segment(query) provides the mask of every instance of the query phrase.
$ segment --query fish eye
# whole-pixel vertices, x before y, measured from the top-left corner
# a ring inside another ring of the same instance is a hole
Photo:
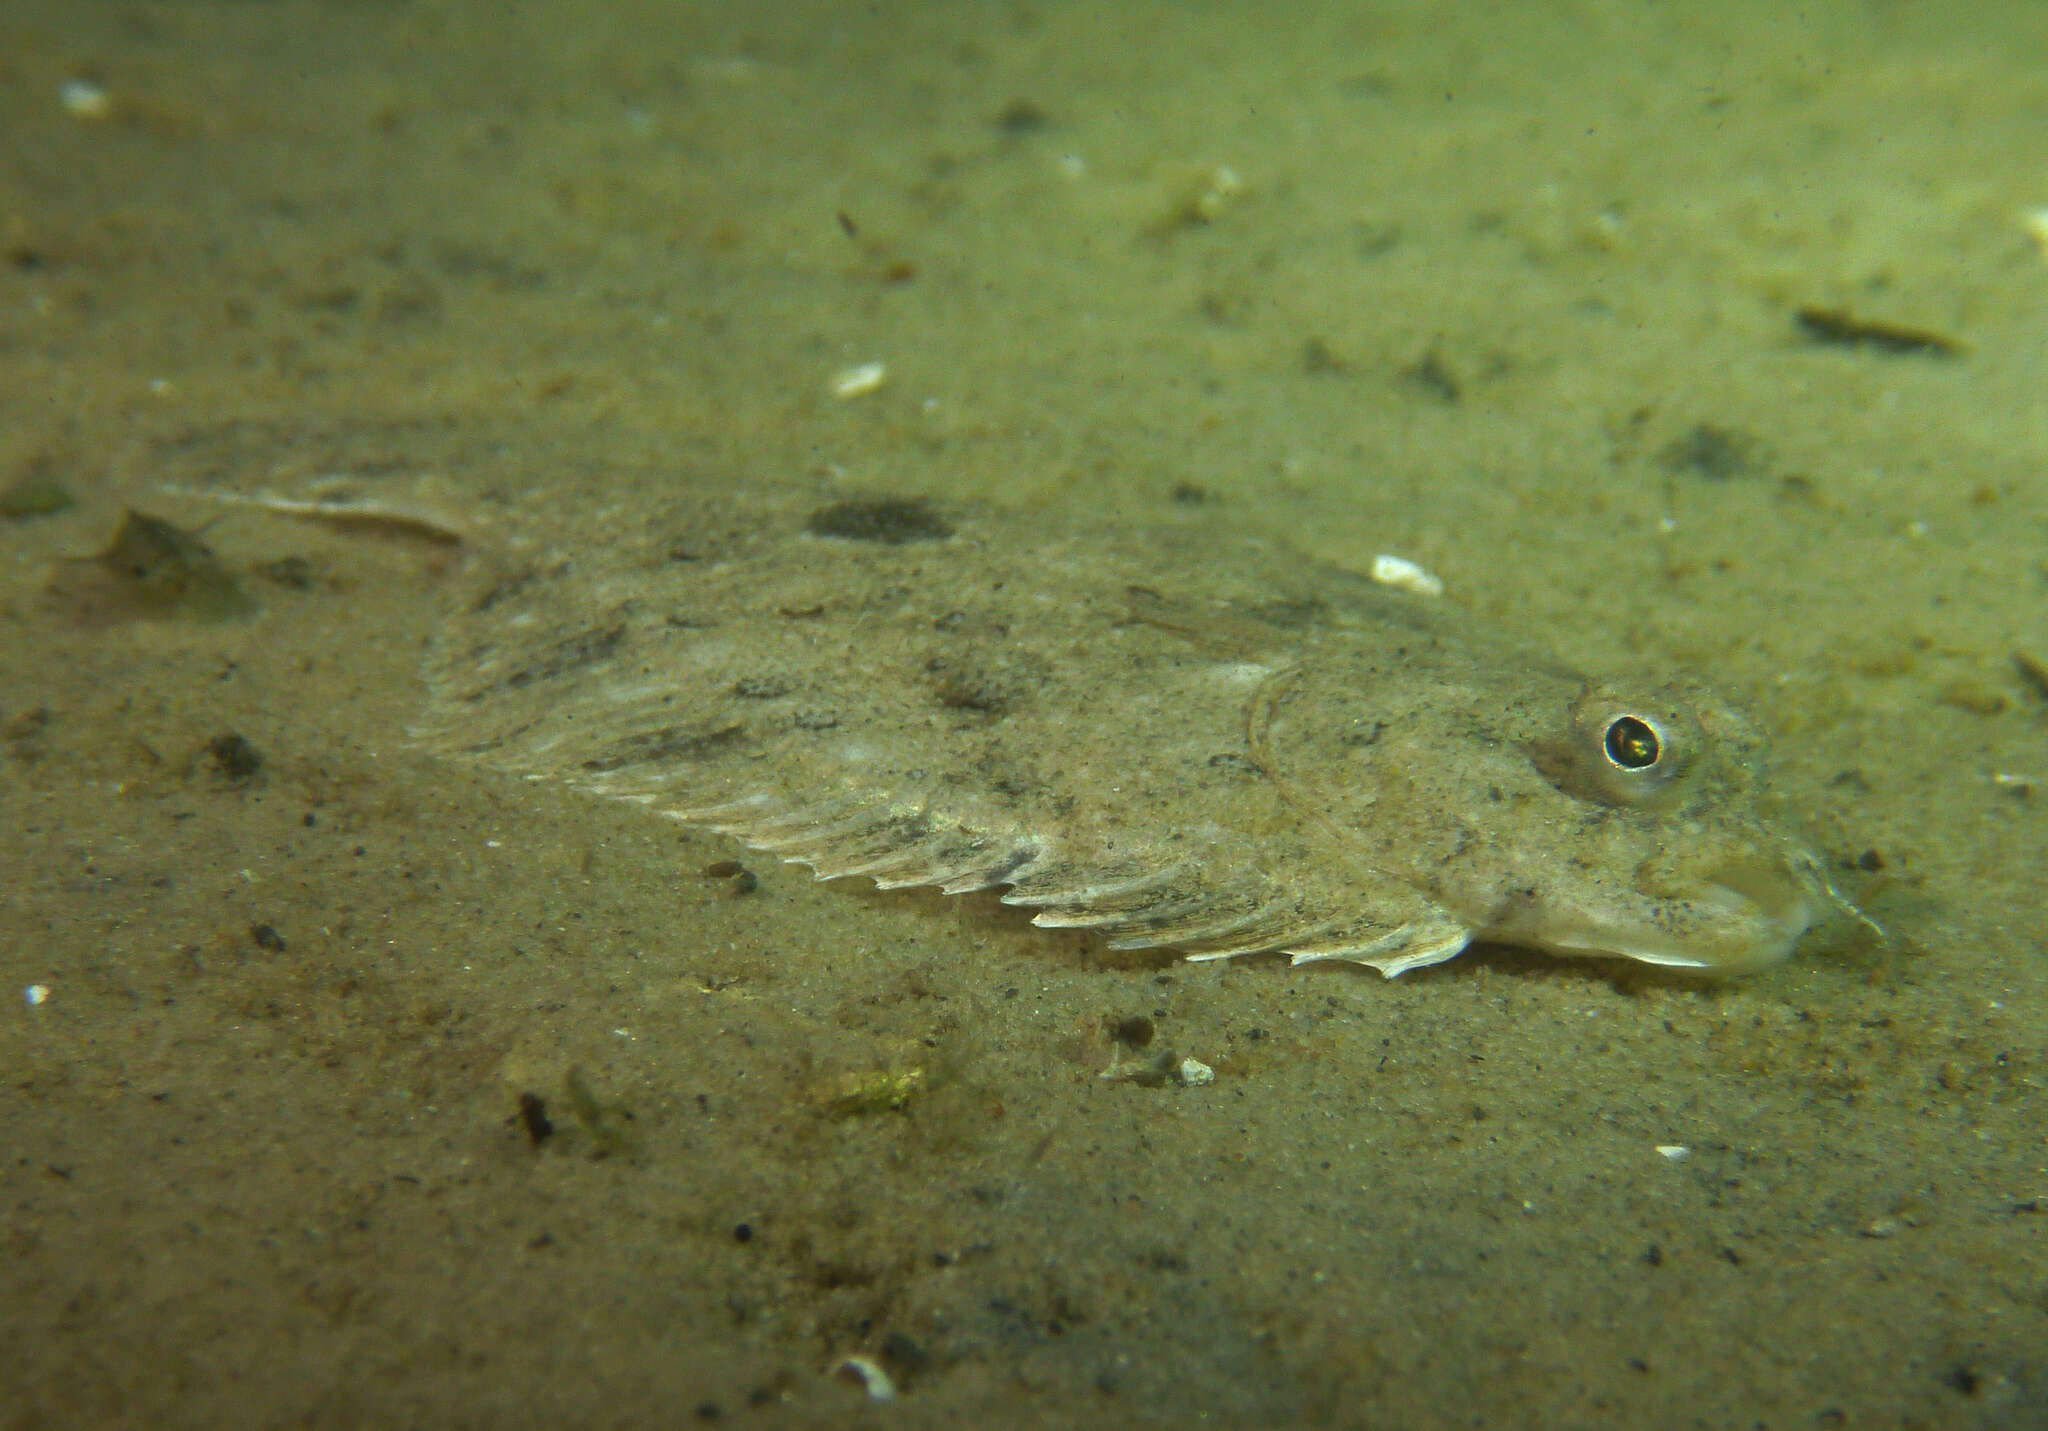
[[[1665,743],[1654,720],[1632,714],[1624,713],[1614,717],[1606,726],[1602,744],[1607,759],[1620,771],[1641,772],[1654,768],[1663,755]]]
[[[1670,802],[1684,785],[1687,772],[1697,765],[1705,745],[1702,730],[1686,699],[1675,689],[1627,692],[1604,684],[1586,689],[1572,707],[1565,730],[1531,743],[1530,755],[1541,775],[1569,795],[1615,807],[1640,807]]]

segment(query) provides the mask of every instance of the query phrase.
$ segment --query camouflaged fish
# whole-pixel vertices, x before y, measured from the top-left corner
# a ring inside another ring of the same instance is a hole
[[[432,667],[433,712],[419,733],[432,748],[638,804],[813,868],[820,879],[863,876],[883,888],[996,889],[1043,927],[1095,929],[1115,948],[1172,947],[1200,960],[1269,951],[1370,965],[1390,976],[1450,959],[1478,940],[1726,975],[1779,962],[1836,897],[1815,858],[1758,817],[1761,741],[1746,721],[1698,691],[1593,682],[1450,604],[1308,562],[1283,549],[1181,530],[1121,533],[929,501],[749,490],[681,493],[629,486],[509,555],[449,623]]]

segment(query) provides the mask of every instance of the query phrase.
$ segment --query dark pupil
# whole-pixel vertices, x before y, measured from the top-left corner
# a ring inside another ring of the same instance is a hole
[[[1632,716],[1622,716],[1613,721],[1606,730],[1605,749],[1608,756],[1617,766],[1629,770],[1641,770],[1656,764],[1660,755],[1660,743],[1656,732],[1647,722]]]

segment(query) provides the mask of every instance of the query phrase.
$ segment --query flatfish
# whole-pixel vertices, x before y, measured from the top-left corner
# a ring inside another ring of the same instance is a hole
[[[1761,816],[1763,740],[1744,718],[1696,688],[1595,681],[1458,608],[1255,540],[1232,545],[1184,528],[1122,529],[937,500],[738,487],[622,494],[508,545],[447,623],[431,661],[432,708],[416,734],[433,750],[634,803],[838,878],[959,893],[993,888],[1043,927],[1095,929],[1116,948],[1171,948],[1202,959],[1270,951],[1373,966],[1390,976],[1450,959],[1476,940],[1724,974],[1781,961],[1836,897],[1815,857]]]

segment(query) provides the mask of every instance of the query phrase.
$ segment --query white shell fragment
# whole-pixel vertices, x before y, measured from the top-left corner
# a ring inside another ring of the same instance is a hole
[[[1683,1145],[1668,1144],[1655,1146],[1655,1151],[1662,1157],[1672,1162],[1682,1161],[1690,1156],[1691,1150],[1689,1146]]]
[[[1370,570],[1372,579],[1384,585],[1425,597],[1438,597],[1444,593],[1444,585],[1441,579],[1414,561],[1388,554],[1380,554],[1374,558]]]
[[[1219,165],[1210,172],[1205,182],[1195,195],[1190,205],[1192,216],[1206,222],[1215,220],[1235,201],[1243,194],[1245,185],[1238,173],[1229,165]]]
[[[2048,204],[2028,209],[2021,214],[2021,224],[2039,249],[2044,260],[2048,260]]]
[[[62,84],[59,93],[60,104],[69,114],[82,119],[103,119],[113,111],[111,97],[103,86],[89,79],[73,78]]]
[[[893,1378],[875,1359],[864,1355],[850,1355],[841,1359],[834,1368],[834,1374],[856,1381],[864,1387],[869,1402],[888,1402],[896,1399],[898,1392]]]
[[[39,1007],[47,1001],[51,992],[48,986],[40,983],[32,983],[25,987],[24,995],[27,1005],[32,1008]]]
[[[1184,1087],[1197,1087],[1212,1084],[1216,1081],[1216,1073],[1212,1067],[1192,1057],[1185,1057],[1180,1063],[1176,1073],[1177,1081]]]
[[[880,361],[871,361],[841,371],[834,376],[829,385],[831,395],[840,400],[848,400],[871,393],[881,388],[887,382],[888,372],[886,364]]]

